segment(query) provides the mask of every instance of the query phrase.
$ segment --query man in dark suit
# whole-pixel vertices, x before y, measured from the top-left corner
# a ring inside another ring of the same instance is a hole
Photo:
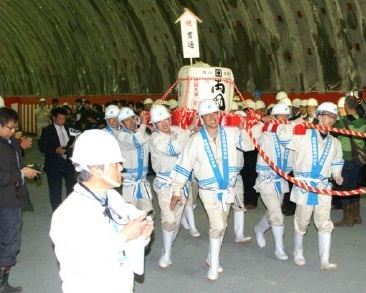
[[[65,181],[67,195],[73,191],[73,187],[76,183],[74,171],[74,167],[68,157],[69,151],[73,144],[75,138],[69,134],[69,127],[64,125],[66,120],[67,111],[64,108],[60,107],[54,110],[52,114],[53,123],[47,127],[43,128],[39,144],[40,151],[45,154],[44,170],[47,175],[48,182],[50,203],[53,211],[62,203],[62,177]]]

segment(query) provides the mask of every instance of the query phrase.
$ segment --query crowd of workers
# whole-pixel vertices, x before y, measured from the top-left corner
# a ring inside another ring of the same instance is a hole
[[[362,186],[362,166],[354,157],[354,148],[365,149],[365,139],[304,126],[304,120],[316,125],[366,132],[365,112],[358,96],[350,94],[340,99],[337,105],[331,102],[318,103],[315,98],[290,100],[285,92],[276,93],[276,103],[266,106],[259,91],[255,91],[252,99],[242,100],[235,95],[230,109],[241,117],[239,127],[219,126],[219,108],[212,99],[202,100],[198,107],[197,115],[185,129],[171,124],[171,113],[178,105],[176,100],[164,101],[147,99],[138,103],[114,101],[104,107],[77,99],[73,108],[68,105],[56,106],[49,110],[45,105],[44,99],[40,99],[36,112],[40,151],[45,154],[45,170],[48,180],[51,206],[54,211],[50,233],[60,265],[60,272],[64,292],[131,292],[133,288],[133,273],[142,274],[144,265],[144,251],[153,230],[153,189],[157,197],[161,216],[163,244],[159,267],[166,269],[172,265],[172,249],[181,225],[190,231],[193,238],[201,236],[195,225],[194,211],[198,194],[209,220],[209,249],[206,260],[208,266],[207,279],[216,281],[223,270],[219,257],[231,207],[234,212],[235,242],[247,243],[252,239],[244,234],[245,212],[256,207],[260,196],[266,208],[266,213],[254,228],[257,244],[261,248],[266,246],[265,232],[271,228],[275,244],[275,257],[280,260],[288,259],[283,239],[284,231],[284,215],[294,215],[294,261],[297,266],[306,265],[302,242],[313,214],[317,230],[321,271],[336,270],[336,265],[329,262],[331,236],[334,226],[330,216],[331,208],[343,208],[344,218],[334,225],[347,227],[361,223],[359,196],[337,198],[309,191],[297,185],[291,185],[277,173],[256,149],[250,134],[255,138],[267,156],[284,172],[314,188],[325,189],[352,190]],[[26,177],[32,178],[38,174],[34,170],[22,169],[19,144],[12,138],[18,119],[16,112],[8,113],[2,107],[0,114],[1,141],[7,149],[9,162],[17,174],[12,183],[17,194]],[[20,227],[15,227],[17,240],[9,247],[0,247],[1,292],[21,292],[21,287],[11,287],[7,282],[10,267],[15,265],[15,252],[19,249]],[[1,198],[0,217],[8,217],[8,210],[20,211],[20,204],[7,205]],[[67,198],[62,204],[62,178],[65,178]],[[152,187],[147,177],[150,173],[154,178]],[[13,225],[19,225],[21,219],[18,215]],[[75,180],[74,167],[79,174]],[[1,196],[7,191],[1,187]],[[11,151],[15,144],[17,152]],[[84,211],[80,215],[80,205]]]

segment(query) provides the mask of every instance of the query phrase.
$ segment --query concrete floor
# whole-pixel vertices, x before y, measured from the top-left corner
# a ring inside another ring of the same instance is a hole
[[[366,276],[365,272],[366,254],[365,223],[349,228],[336,228],[333,234],[330,260],[338,265],[338,272],[320,272],[316,230],[312,222],[304,241],[304,253],[307,263],[304,267],[298,267],[293,262],[293,217],[285,217],[285,249],[291,258],[287,261],[278,261],[274,255],[274,243],[271,231],[266,232],[267,246],[260,250],[254,240],[253,228],[265,211],[264,205],[260,204],[258,208],[247,212],[245,220],[246,234],[253,237],[253,241],[246,245],[234,243],[233,222],[232,213],[229,218],[228,227],[221,252],[220,263],[224,269],[218,281],[212,282],[206,279],[207,268],[205,262],[208,246],[208,220],[200,201],[195,212],[197,225],[202,235],[200,238],[192,238],[187,231],[182,228],[174,245],[172,254],[173,264],[170,268],[162,270],[157,266],[162,246],[159,210],[155,199],[157,215],[155,223],[155,238],[150,251],[146,258],[145,276],[137,278],[135,285],[135,292],[244,292],[344,292],[366,292]],[[22,285],[25,293],[61,293],[61,283],[58,273],[58,265],[52,247],[52,243],[48,235],[52,212],[48,201],[47,180],[45,174],[40,182],[28,181],[28,187],[36,211],[24,213],[21,250],[18,256],[18,261],[10,276],[10,282],[13,286]],[[34,142],[34,148],[26,152],[25,162],[44,162]],[[366,200],[362,198],[362,218],[366,221]],[[335,222],[341,218],[341,211],[332,211],[332,218]]]

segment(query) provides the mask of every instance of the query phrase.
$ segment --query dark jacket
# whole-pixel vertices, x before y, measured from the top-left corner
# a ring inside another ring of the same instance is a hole
[[[21,206],[20,197],[20,188],[23,182],[21,171],[22,166],[21,157],[21,152],[18,140],[11,138],[10,140],[11,144],[7,139],[0,137],[0,208],[6,208],[19,207]]]
[[[52,168],[61,169],[61,160],[64,160],[62,156],[56,153],[56,149],[60,146],[60,141],[54,124],[52,124],[44,128],[43,128],[41,136],[38,142],[39,147],[41,152],[45,154],[44,172],[46,172]],[[75,138],[72,136],[70,136],[69,127],[65,125],[64,126],[69,138],[68,147],[73,144]]]

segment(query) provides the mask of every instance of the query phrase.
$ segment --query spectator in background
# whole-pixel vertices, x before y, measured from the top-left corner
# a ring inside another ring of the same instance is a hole
[[[74,111],[74,118],[76,122],[80,120],[81,118],[82,113],[83,115],[84,110],[83,106],[83,102],[81,98],[79,98],[75,100]]]
[[[144,111],[150,112],[148,111],[150,111],[153,104],[154,103],[152,99],[150,98],[146,98],[143,103],[144,103]]]
[[[262,92],[259,90],[255,90],[252,94],[254,102],[261,100],[262,100]],[[239,101],[241,100],[240,98]]]
[[[41,135],[42,129],[47,126],[49,125],[50,119],[49,121],[50,115],[50,111],[47,107],[46,105],[46,101],[44,98],[40,98],[38,107],[35,109],[34,113],[36,117],[37,127],[37,133],[38,139]]]
[[[135,111],[135,105],[133,101],[129,101],[128,104],[128,106],[130,109]]]
[[[135,111],[138,117],[139,116],[140,116],[141,113],[144,109],[144,104],[141,102],[137,102],[135,106]]]
[[[171,99],[167,102],[169,102],[169,105],[170,111],[173,111],[178,108],[178,103],[175,99]]]
[[[304,120],[306,118],[307,114],[307,104],[308,100],[307,99],[303,99],[301,102],[299,110],[300,112],[300,118],[301,116]]]
[[[103,107],[101,105],[97,104],[93,104],[92,106],[92,110],[95,115],[96,123],[97,128],[99,129],[103,129],[105,126],[104,114]]]
[[[66,103],[64,103],[62,107],[66,110],[67,114],[66,115],[66,120],[65,124],[70,126],[74,126],[75,122],[73,118],[72,111],[71,107]]]
[[[344,179],[342,186],[339,186],[338,189],[343,190],[352,190],[360,187],[359,183],[361,172],[361,166],[352,157],[352,143],[354,143],[357,148],[362,149],[365,147],[365,139],[362,138],[339,134],[338,139],[342,145],[343,157],[345,161],[342,172],[342,176]],[[358,115],[357,112],[358,101],[356,97],[352,96],[346,96],[344,103],[344,107],[346,114],[333,126],[336,128],[348,129],[360,132],[366,132],[366,120]],[[336,223],[335,226],[344,226],[342,227],[352,226],[355,224],[361,224],[360,207],[360,196],[358,195],[353,196],[341,197],[340,202],[342,206],[343,214],[342,220]]]
[[[259,100],[255,101],[255,113],[259,114],[262,117],[266,115],[266,106],[264,102],[262,100],[258,99]]]
[[[52,115],[52,111],[56,108],[60,106],[59,103],[59,99],[55,98],[53,98],[51,102],[51,113]]]
[[[66,193],[67,195],[71,193],[76,182],[75,178],[73,165],[69,159],[70,152],[72,148],[75,137],[70,135],[69,127],[65,125],[67,112],[64,108],[58,107],[53,112],[53,123],[47,127],[43,128],[40,140],[38,141],[40,150],[45,156],[44,171],[46,172],[48,181],[49,195],[51,205],[53,212],[62,203],[62,178],[64,178],[66,187]]]
[[[126,100],[122,99],[118,102],[118,104],[119,108],[126,107],[127,107],[127,103]]]
[[[338,110],[338,114],[341,118],[342,117],[346,115],[345,109],[344,105],[345,107],[345,97],[341,97],[341,99],[340,97],[337,103]]]
[[[292,102],[292,118],[291,116],[290,120],[295,120],[300,117],[301,117],[300,109],[301,101],[299,98],[295,98]]]
[[[318,122],[317,118],[313,116],[314,111],[317,109],[318,105],[318,101],[314,98],[309,98],[307,101],[307,115],[304,119],[309,122],[314,124],[318,124]]]

